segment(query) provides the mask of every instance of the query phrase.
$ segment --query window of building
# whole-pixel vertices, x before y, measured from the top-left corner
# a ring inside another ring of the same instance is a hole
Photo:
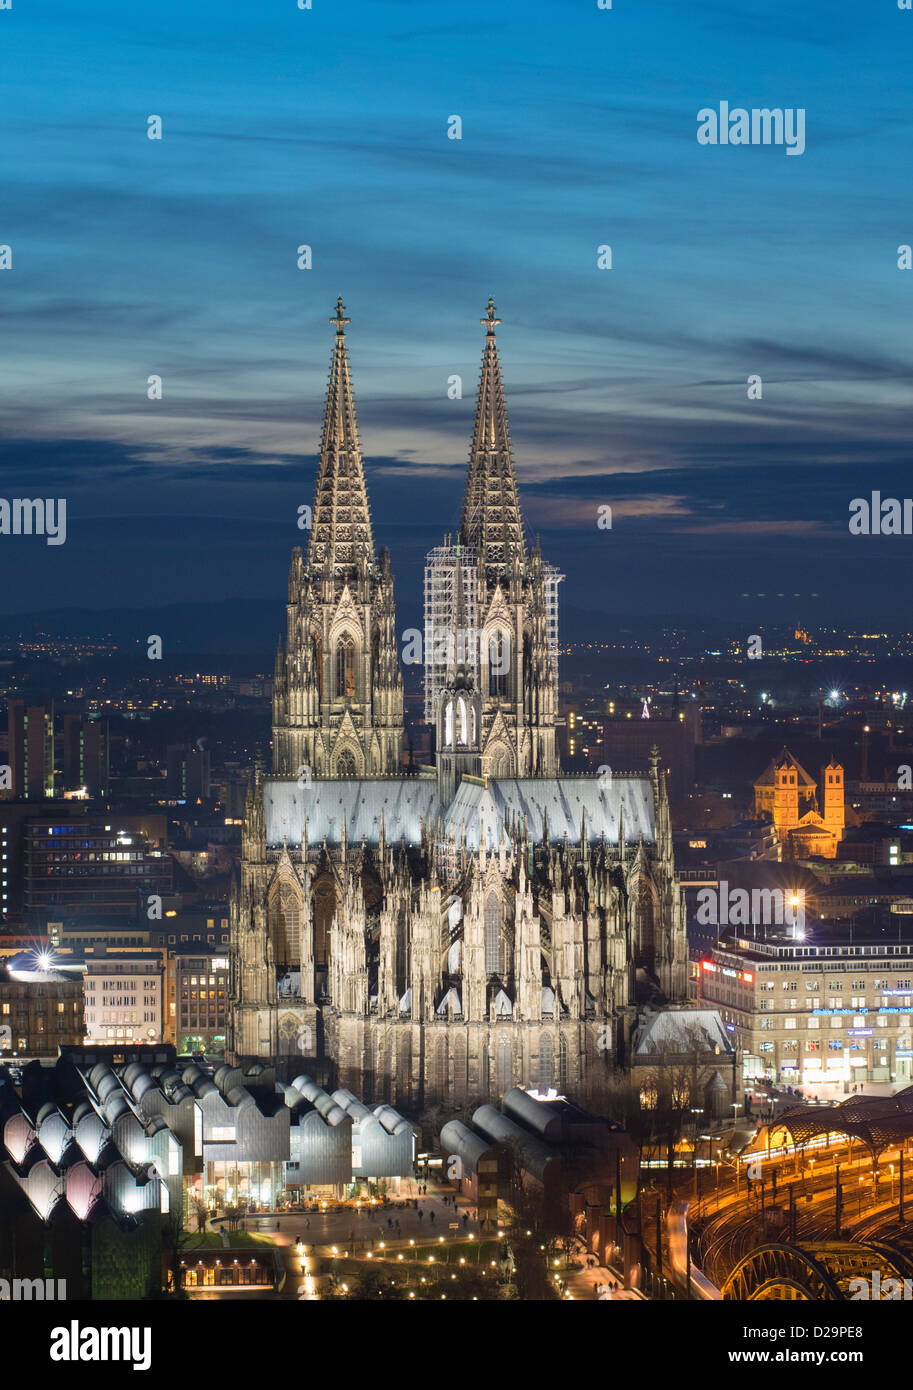
[[[347,633],[343,633],[338,640],[336,648],[335,671],[335,695],[336,699],[347,698],[355,698],[356,690],[356,652],[355,643],[351,635]]]
[[[498,975],[502,972],[501,952],[500,907],[497,892],[491,891],[486,899],[485,910],[485,952],[486,972],[487,976]]]

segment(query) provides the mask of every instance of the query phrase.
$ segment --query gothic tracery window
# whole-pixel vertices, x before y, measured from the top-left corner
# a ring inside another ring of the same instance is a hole
[[[344,750],[339,755],[336,761],[336,768],[337,776],[342,777],[356,777],[357,771],[354,756],[349,750]]]
[[[461,1104],[465,1101],[466,1093],[467,1063],[466,1037],[461,1033],[456,1036],[454,1043],[454,1078],[453,1099],[456,1104]]]
[[[336,906],[336,897],[334,884],[328,874],[316,879],[313,890],[314,958],[316,967],[326,967],[328,960],[328,953],[331,925]]]
[[[552,1039],[549,1034],[544,1032],[540,1036],[539,1047],[538,1086],[544,1090],[550,1088],[554,1081],[554,1053]]]
[[[511,1088],[513,1083],[511,1045],[508,1036],[502,1036],[499,1040],[497,1054],[497,1082],[499,1094],[503,1094]]]
[[[489,641],[489,697],[506,698],[508,694],[509,650],[509,635],[499,627],[492,631]]]
[[[641,882],[638,888],[635,903],[637,935],[635,963],[651,971],[655,969],[656,949],[654,899],[649,883]]]
[[[446,1038],[442,1038],[438,1041],[435,1062],[435,1086],[437,1094],[440,1098],[446,1098],[449,1090],[449,1066],[448,1047]]]
[[[291,884],[282,883],[274,900],[273,941],[276,962],[278,966],[298,965],[300,961],[299,927],[300,915],[298,896]]]
[[[466,746],[468,739],[468,726],[466,702],[462,696],[457,700],[456,737],[456,743],[461,746]]]
[[[485,905],[485,963],[487,976],[500,975],[503,971],[500,922],[500,906],[497,894],[493,889],[488,895]]]
[[[568,1074],[569,1070],[568,1046],[566,1037],[562,1034],[559,1040],[559,1059],[558,1080],[559,1086],[563,1091],[567,1090],[569,1078]]]
[[[344,632],[337,641],[335,659],[335,692],[336,698],[355,698],[356,692],[356,648],[355,643],[351,635]]]

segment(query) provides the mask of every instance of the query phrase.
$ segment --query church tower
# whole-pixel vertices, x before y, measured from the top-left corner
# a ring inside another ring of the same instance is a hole
[[[436,729],[437,764],[441,804],[446,808],[451,802],[464,775],[480,777],[482,769],[480,746],[482,726],[481,701],[468,665],[468,659],[462,566],[458,554],[456,562],[455,589],[456,649],[453,655],[455,673],[446,683],[439,699]]]
[[[845,810],[844,769],[832,756],[827,766],[822,769],[822,813],[825,824],[839,842],[843,839],[845,828]]]
[[[776,783],[773,810],[773,822],[779,838],[784,838],[790,830],[799,824],[799,797],[798,772],[793,760],[788,755],[777,762],[775,774]]]
[[[403,688],[397,653],[393,579],[387,550],[375,554],[345,333],[349,321],[340,298],[333,319],[335,334],[307,559],[297,547],[293,552],[289,577],[286,640],[276,653],[273,705],[273,761],[276,774],[321,777],[361,777],[398,772],[402,760]]]
[[[529,549],[524,535],[496,337],[497,319],[491,298],[482,321],[486,332],[461,528],[456,545],[444,544],[429,555],[426,567],[425,618],[426,719],[436,719],[440,692],[455,676],[455,658],[448,654],[461,643],[456,604],[461,604],[471,625],[467,635],[472,657],[465,668],[481,698],[482,713],[480,744],[482,775],[503,778],[557,775],[558,759],[555,729],[557,714],[557,586],[563,576],[543,559],[538,546]],[[450,641],[440,640],[449,631]]]

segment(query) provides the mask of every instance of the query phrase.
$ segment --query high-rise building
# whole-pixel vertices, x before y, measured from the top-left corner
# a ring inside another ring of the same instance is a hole
[[[313,1058],[337,1083],[378,1102],[457,1106],[474,1097],[495,1098],[517,1085],[559,1086],[582,1100],[600,1098],[618,1065],[626,1065],[641,1001],[682,1003],[688,994],[684,899],[675,873],[666,779],[655,750],[643,775],[562,777],[556,749],[558,572],[525,540],[494,330],[499,322],[489,300],[483,361],[460,537],[430,553],[426,575],[426,631],[449,631],[426,665],[426,712],[436,727],[437,768],[406,776],[400,766],[402,703],[389,559],[375,556],[343,332],[348,321],[339,302],[308,559],[294,553],[289,584],[287,642],[277,655],[273,775],[257,773],[246,800],[240,871],[231,906],[232,989],[228,1052],[234,1058],[269,1057],[300,1072],[303,1057]]]
[[[169,798],[190,803],[208,799],[210,795],[210,751],[193,745],[170,745],[167,749],[167,790]]]
[[[10,795],[17,798],[40,799],[53,798],[55,789],[54,766],[54,703],[49,700],[30,705],[18,698],[8,701],[8,752],[11,775]]]
[[[174,864],[163,843],[151,841],[141,829],[91,822],[39,819],[27,822],[24,829],[25,883],[25,913],[44,918],[55,915],[109,917],[148,917],[149,897],[165,898],[173,892]]]
[[[109,748],[108,725],[106,720],[91,720],[80,714],[65,714],[63,718],[63,793],[85,792],[88,797],[104,797],[109,789]]]

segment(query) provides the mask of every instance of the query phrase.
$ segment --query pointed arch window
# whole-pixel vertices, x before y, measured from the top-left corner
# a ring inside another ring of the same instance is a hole
[[[354,756],[350,751],[345,750],[337,757],[336,768],[337,776],[344,778],[353,778],[357,775],[357,771]]]
[[[539,1053],[538,1082],[540,1089],[547,1090],[554,1084],[554,1055],[553,1042],[550,1034],[544,1032],[540,1035],[539,1046]]]
[[[336,910],[336,896],[334,882],[327,874],[315,881],[313,892],[314,954],[315,967],[326,968],[328,961],[330,936],[332,920]]]
[[[510,655],[509,635],[504,629],[496,628],[490,633],[488,654],[489,664],[489,696],[495,698],[506,698],[508,694],[508,682]]]
[[[356,698],[356,646],[351,634],[343,633],[337,641],[335,657],[335,698]]]
[[[324,679],[323,657],[320,634],[314,631],[311,635],[311,647],[313,666],[317,686],[318,698],[322,699]]]
[[[503,1036],[499,1039],[497,1054],[497,1078],[498,1092],[502,1095],[512,1087],[513,1075],[511,1044],[508,1036]]]
[[[449,1091],[449,1061],[447,1040],[442,1038],[438,1042],[435,1061],[435,1088],[439,1098],[446,1099]]]
[[[299,939],[300,907],[297,893],[289,883],[282,883],[274,900],[273,933],[273,942],[276,964],[280,967],[290,967],[298,965],[300,961],[300,943]]]
[[[466,1097],[467,1067],[467,1051],[465,1035],[458,1033],[454,1040],[454,1075],[453,1098],[455,1103],[462,1104]]]
[[[461,696],[457,700],[456,715],[456,742],[458,746],[466,746],[468,741],[468,729],[467,708],[465,698]]]
[[[655,968],[657,943],[656,939],[654,901],[649,884],[642,881],[636,890],[635,905],[636,939],[635,944],[635,964],[643,967],[652,972]]]
[[[487,897],[485,905],[485,957],[486,973],[488,977],[502,975],[503,968],[500,917],[500,906],[497,893],[493,889]]]

